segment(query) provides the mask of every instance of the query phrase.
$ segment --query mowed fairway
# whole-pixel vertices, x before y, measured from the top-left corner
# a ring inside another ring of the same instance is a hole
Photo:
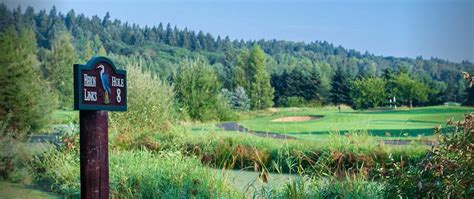
[[[446,130],[446,123],[448,119],[453,118],[457,120],[461,119],[466,112],[474,111],[474,108],[462,107],[452,107],[438,106],[436,107],[427,107],[410,109],[354,111],[348,108],[342,109],[340,113],[337,108],[333,107],[315,108],[284,108],[270,114],[262,115],[258,115],[252,119],[240,122],[239,124],[253,131],[259,131],[281,133],[304,139],[318,139],[323,137],[330,132],[336,132],[343,133],[364,130],[368,131],[370,135],[388,137],[403,137],[407,138],[420,135],[428,136],[433,134],[433,127],[440,126]],[[302,121],[278,122],[272,121],[279,118],[293,116],[323,116],[314,120]]]

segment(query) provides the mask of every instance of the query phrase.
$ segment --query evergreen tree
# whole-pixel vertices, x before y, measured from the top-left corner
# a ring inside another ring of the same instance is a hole
[[[1,3],[0,6],[0,32],[1,32],[5,31],[5,27],[6,29],[11,23],[12,25],[12,19],[13,21],[10,10],[7,7],[4,3]]]
[[[259,110],[273,106],[273,100],[274,90],[270,83],[270,77],[267,71],[265,66],[266,62],[265,54],[259,45],[255,44],[252,48],[250,52],[244,48],[239,55],[237,59],[237,66],[234,73],[235,75],[235,86],[240,86],[244,88],[247,92],[249,96],[251,104],[251,108],[255,110]]]
[[[90,41],[88,40],[87,39],[84,45],[84,49],[82,54],[83,54],[82,56],[83,62],[87,62],[90,58],[92,58],[95,53],[94,52]]]
[[[321,100],[323,96],[321,96],[322,83],[321,80],[320,75],[315,68],[310,68],[298,67],[294,69],[289,74],[287,80],[287,89],[286,96],[289,97],[295,96],[305,98],[303,99],[307,101],[316,100]]]
[[[165,35],[166,34],[163,27],[163,24],[160,22],[156,30],[158,37],[158,41],[162,43],[165,43],[166,42]]]
[[[274,99],[274,103],[278,106],[284,106],[285,104],[285,99],[288,95],[289,90],[288,87],[288,81],[289,75],[287,71],[286,70],[281,74],[275,74],[271,76],[271,82],[272,88],[273,86],[275,90]]]
[[[321,95],[322,84],[319,72],[315,68],[311,67],[298,66],[288,73],[286,70],[280,75],[274,74],[271,79],[271,83],[275,90],[275,94],[274,101],[277,105],[282,106],[289,106],[288,101],[290,98],[297,99],[303,103],[293,104],[293,106],[296,105],[303,106],[304,102],[313,101],[320,101],[324,98]]]
[[[40,74],[38,66],[39,64],[35,54],[37,50],[35,36],[33,31],[29,29],[21,29],[18,34],[11,26],[4,32],[0,34],[0,69],[0,122],[4,128],[0,133],[4,136],[6,132],[16,132],[21,134],[15,134],[14,137],[19,138],[31,129],[35,131],[40,129],[48,123],[50,114],[55,107],[55,99],[51,94],[46,83],[40,78]]]
[[[255,80],[251,85],[250,96],[252,108],[256,110],[260,110],[266,108],[272,107],[273,105],[273,101],[274,90],[270,83],[270,78],[267,72],[266,71],[262,72],[259,68],[257,73],[256,73],[254,78]]]
[[[188,32],[187,28],[185,28],[180,37],[180,40],[181,46],[187,49],[190,49],[191,48],[191,44],[189,32]]]
[[[105,49],[103,44],[98,35],[95,35],[93,42],[94,42],[93,46],[94,56],[106,56],[107,54],[106,50]]]
[[[223,96],[227,101],[230,107],[235,110],[246,111],[248,111],[250,107],[250,101],[243,88],[239,86],[234,90],[236,91],[232,92],[225,88],[221,90],[221,92]]]
[[[71,37],[67,32],[63,32],[54,39],[52,43],[52,47],[50,51],[47,55],[44,65],[44,69],[46,78],[48,80],[58,93],[60,102],[60,106],[63,108],[71,108],[73,100],[73,65],[76,61],[76,54],[73,46],[71,42]]]
[[[350,95],[350,84],[349,79],[346,73],[345,73],[341,70],[337,70],[335,74],[332,79],[331,85],[330,98],[331,102],[336,105],[342,104],[346,104],[347,105],[351,104]]]
[[[196,50],[206,50],[207,48],[206,44],[207,44],[205,36],[203,32],[201,31],[199,31],[196,37],[197,39],[196,46]]]
[[[466,87],[466,90],[464,105],[469,106],[474,106],[474,87]]]
[[[224,54],[223,63],[223,68],[226,79],[223,83],[225,88],[227,88],[232,89],[236,87],[234,79],[235,77],[234,73],[235,71],[236,53],[231,44],[229,40],[224,40],[224,42],[222,45],[222,50]],[[229,38],[227,36],[226,39],[227,39]]]
[[[234,86],[239,86],[243,87],[246,91],[249,91],[250,87],[250,78],[251,78],[249,70],[249,56],[250,56],[249,52],[247,48],[244,48],[240,53],[238,57],[237,58],[237,67],[234,68],[234,76],[235,74],[234,81]]]
[[[267,108],[273,106],[274,89],[270,83],[270,77],[266,69],[265,63],[266,61],[265,54],[259,45],[254,45],[250,53],[249,60],[249,66],[246,72],[248,76],[253,75],[253,78],[250,78],[250,85],[249,94],[251,103],[251,107],[256,110]]]
[[[97,52],[97,55],[100,56],[106,56],[107,54],[106,50],[105,50],[104,46],[100,46]]]
[[[171,27],[171,26],[168,22],[166,29],[166,34],[165,39],[166,43],[172,46],[175,46],[177,43],[177,39],[176,34]]]

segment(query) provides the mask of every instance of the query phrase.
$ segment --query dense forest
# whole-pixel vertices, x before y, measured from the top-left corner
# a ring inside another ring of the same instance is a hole
[[[66,76],[57,77],[57,74],[72,74],[72,63],[85,62],[93,55],[108,55],[120,66],[134,61],[165,82],[182,81],[179,77],[186,74],[177,70],[185,65],[193,65],[192,59],[206,65],[215,76],[206,79],[219,82],[219,86],[213,89],[223,91],[222,95],[235,98],[236,93],[249,103],[251,109],[259,109],[275,105],[279,106],[335,104],[348,104],[356,108],[367,108],[386,105],[389,99],[396,97],[406,105],[434,105],[449,102],[469,103],[466,86],[461,71],[474,72],[474,64],[467,61],[457,63],[437,58],[400,58],[374,55],[367,52],[363,53],[334,45],[325,41],[315,41],[310,43],[275,40],[246,41],[217,36],[201,31],[197,32],[186,28],[180,29],[170,24],[144,27],[114,19],[108,13],[102,18],[96,16],[88,17],[72,10],[65,14],[58,12],[54,6],[49,12],[45,10],[35,11],[31,6],[23,10],[19,7],[10,11],[3,3],[0,7],[0,32],[6,32],[10,28],[20,32],[25,29],[32,31],[36,40],[35,53],[39,62],[42,77],[58,91],[59,102],[62,107],[70,107],[72,97],[71,78]],[[181,85],[176,87],[177,96],[183,96],[179,89],[185,87]],[[230,104],[239,104],[238,100]],[[180,100],[185,104],[184,97]]]

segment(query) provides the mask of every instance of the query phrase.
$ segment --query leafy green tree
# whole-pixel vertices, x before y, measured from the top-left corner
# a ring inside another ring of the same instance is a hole
[[[273,106],[273,102],[274,90],[270,83],[270,76],[266,70],[265,63],[266,61],[265,54],[259,45],[254,45],[251,51],[249,59],[249,72],[254,71],[252,80],[251,82],[249,96],[250,94],[251,107],[256,110],[267,108]]]
[[[413,106],[413,102],[416,101],[420,103],[426,102],[428,97],[429,89],[424,83],[417,81],[413,79],[406,73],[402,73],[392,79],[394,87],[393,93],[396,95],[397,99],[404,101],[404,102],[409,104],[410,108],[414,107]]]
[[[76,53],[73,45],[71,42],[71,37],[68,33],[64,32],[60,34],[53,40],[51,49],[46,58],[44,65],[44,70],[46,78],[51,84],[54,89],[58,92],[60,103],[61,108],[71,108],[73,101],[73,65],[76,61]]]
[[[94,49],[94,54],[100,56],[106,56],[107,54],[107,53],[105,49],[103,44],[98,35],[95,35],[93,42],[94,44],[93,51]]]
[[[265,66],[266,60],[265,54],[259,45],[255,44],[252,48],[250,52],[247,49],[243,49],[237,59],[237,66],[234,73],[235,75],[235,86],[242,86],[246,90],[249,95],[251,104],[251,108],[255,110],[259,110],[273,106],[273,100],[274,90],[270,83],[270,77],[267,71]]]
[[[82,52],[82,56],[83,62],[86,62],[93,57],[95,53],[94,53],[91,42],[88,40],[86,40],[84,46],[84,50]]]
[[[202,121],[225,119],[226,115],[230,109],[223,98],[220,94],[221,86],[217,76],[209,64],[199,59],[195,61],[186,60],[181,63],[173,79],[175,93],[178,100],[184,108],[191,118]]]
[[[237,67],[235,67],[234,72],[235,75],[234,80],[234,85],[243,87],[244,89],[248,91],[250,87],[250,81],[252,76],[251,75],[253,71],[250,71],[249,64],[249,58],[250,54],[248,50],[249,49],[244,48],[240,53],[237,58]]]
[[[49,121],[49,117],[56,105],[56,98],[51,94],[45,81],[40,78],[39,63],[35,54],[37,50],[35,35],[31,29],[23,29],[18,33],[11,27],[4,32],[0,34],[0,69],[0,110],[1,136],[5,136],[4,133],[9,132],[18,132],[13,136],[19,138],[30,130],[35,131],[40,129],[46,125]]]
[[[334,75],[332,79],[331,85],[330,98],[331,102],[336,105],[343,104],[347,104],[347,105],[351,104],[350,95],[350,82],[348,77],[346,73],[345,73],[341,70],[337,70]]]
[[[330,65],[328,63],[320,62],[313,66],[314,68],[315,66],[317,76],[320,82],[319,88],[317,89],[318,91],[320,100],[324,102],[324,103],[328,103],[330,102],[329,95],[330,97],[331,84],[331,80],[334,74],[334,72]],[[310,71],[313,69],[309,70]]]
[[[386,97],[385,90],[386,81],[384,79],[376,77],[367,77],[358,79],[352,81],[351,86],[351,97],[353,105],[357,109],[363,108],[378,107],[384,101]]]

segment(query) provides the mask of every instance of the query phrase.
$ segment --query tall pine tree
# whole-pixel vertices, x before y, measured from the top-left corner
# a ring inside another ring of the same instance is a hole
[[[336,105],[343,104],[347,104],[347,105],[351,103],[350,96],[350,84],[349,80],[348,75],[341,70],[337,70],[334,75],[332,79],[331,85],[330,98],[331,102]]]
[[[62,108],[72,108],[73,96],[73,80],[72,73],[73,65],[76,61],[76,55],[74,47],[71,41],[71,37],[67,32],[62,32],[54,39],[52,44],[51,51],[47,55],[44,65],[44,69],[46,78],[56,90],[58,94],[60,100],[60,104]]]
[[[240,53],[238,57],[237,58],[237,67],[234,68],[234,76],[235,74],[234,81],[234,86],[240,86],[242,87],[248,92],[250,88],[250,80],[251,76],[249,76],[249,58],[250,54],[248,49],[244,48]]]
[[[0,122],[4,128],[0,132],[1,136],[5,136],[4,133],[9,132],[17,132],[14,137],[19,138],[27,132],[39,130],[48,123],[49,117],[56,105],[56,100],[50,92],[46,83],[40,76],[40,72],[38,67],[39,63],[35,54],[37,50],[35,34],[31,29],[22,29],[18,34],[12,26],[4,32],[0,34],[0,69]]]
[[[265,54],[259,45],[255,44],[249,53],[248,50],[244,49],[239,56],[237,60],[236,77],[236,85],[241,86],[247,91],[250,97],[251,108],[255,110],[259,110],[273,106],[274,90],[270,83],[270,77],[266,69],[266,59]]]

